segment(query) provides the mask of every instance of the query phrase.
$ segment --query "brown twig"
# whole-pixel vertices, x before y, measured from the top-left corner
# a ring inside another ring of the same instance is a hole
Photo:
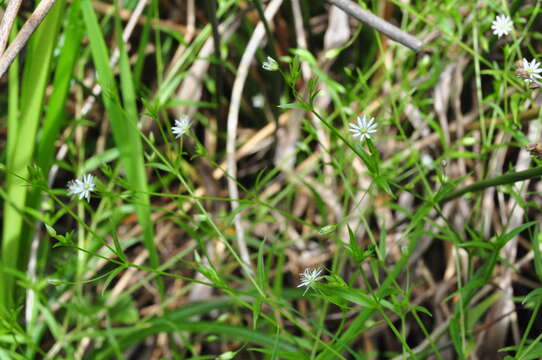
[[[2,55],[0,58],[0,79],[4,74],[10,65],[25,45],[32,34],[41,23],[49,12],[56,0],[42,0],[35,10],[23,26],[13,41]]]
[[[0,55],[3,53],[8,40],[11,29],[21,4],[23,0],[13,0],[10,1],[2,18],[0,25]]]
[[[237,186],[237,165],[235,157],[236,151],[236,140],[239,109],[246,78],[247,78],[250,65],[253,61],[256,51],[263,40],[265,33],[264,25],[260,22],[256,27],[241,59],[233,87],[227,121],[227,141],[226,150],[228,177],[228,189],[231,200],[232,211],[236,212],[239,205],[239,194]],[[237,246],[244,264],[242,265],[250,275],[253,271],[250,267],[250,258],[244,237],[244,231],[239,214],[236,214],[234,220],[236,231]],[[268,6],[265,11],[265,18],[269,21],[272,19],[282,3],[282,0],[273,0]]]
[[[328,0],[329,3],[336,6],[358,20],[382,33],[390,38],[415,51],[420,51],[423,45],[423,42],[414,36],[407,33],[394,25],[371,13],[361,8],[354,2],[350,0]]]

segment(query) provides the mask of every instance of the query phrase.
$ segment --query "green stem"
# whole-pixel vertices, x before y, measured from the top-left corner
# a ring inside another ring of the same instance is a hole
[[[541,305],[537,305],[534,309],[534,310],[530,318],[521,340],[520,341],[519,347],[517,350],[516,354],[518,355],[523,354],[523,348],[530,332],[531,330]]]
[[[528,180],[537,177],[542,176],[542,166],[538,166],[527,170],[502,175],[492,178],[479,181],[452,192],[444,196],[439,202],[441,205],[459,197],[467,193],[482,191],[490,187],[501,185],[510,184],[520,181]]]

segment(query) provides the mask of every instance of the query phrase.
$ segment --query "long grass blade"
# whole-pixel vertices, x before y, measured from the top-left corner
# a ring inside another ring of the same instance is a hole
[[[10,111],[18,111],[20,115],[17,120],[12,119],[18,115],[10,115],[10,125],[13,125],[13,132],[10,128],[8,135],[13,140],[7,140],[12,145],[8,146],[7,159],[7,198],[4,204],[4,229],[2,243],[2,258],[3,266],[7,268],[23,269],[28,258],[28,241],[24,241],[21,235],[23,223],[23,211],[27,199],[28,187],[28,167],[32,164],[39,120],[43,110],[44,96],[50,70],[51,59],[64,6],[66,0],[61,0],[54,5],[46,19],[32,36],[27,46],[21,90],[21,100],[19,109],[10,106]],[[14,285],[12,276],[5,275],[3,281],[5,296],[1,301],[9,306],[14,304]],[[17,82],[18,78],[12,77],[13,82]]]
[[[154,244],[153,226],[150,217],[150,203],[143,159],[143,149],[137,128],[135,118],[131,118],[133,110],[127,112],[123,110],[117,86],[111,69],[108,62],[109,56],[91,1],[83,0],[82,5],[82,12],[89,39],[92,56],[98,76],[98,80],[102,88],[102,97],[108,114],[110,118],[111,126],[115,142],[120,151],[121,163],[126,173],[127,180],[134,191],[133,201],[139,221],[143,230],[143,240],[148,251],[151,265],[156,268],[159,264],[157,250]],[[131,81],[131,74],[127,74],[127,68],[123,67],[123,92],[125,100],[134,94],[129,94],[133,89],[133,85],[128,85]]]

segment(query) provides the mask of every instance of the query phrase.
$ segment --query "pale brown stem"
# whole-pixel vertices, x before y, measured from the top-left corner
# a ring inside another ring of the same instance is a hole
[[[11,0],[7,6],[6,10],[2,18],[0,25],[0,56],[4,52],[9,36],[11,30],[21,4],[23,0]]]
[[[423,42],[414,36],[402,30],[396,26],[388,22],[366,10],[363,9],[354,2],[350,0],[326,0],[331,4],[336,6],[351,16],[382,33],[391,39],[398,42],[407,47],[415,51],[420,51],[423,45]]]
[[[0,57],[0,78],[2,77],[16,57],[26,44],[29,38],[44,19],[54,4],[56,0],[42,0],[29,18],[25,23],[13,41],[6,50]]]

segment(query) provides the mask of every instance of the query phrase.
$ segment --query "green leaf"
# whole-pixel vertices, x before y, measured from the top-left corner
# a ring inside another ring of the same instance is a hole
[[[414,311],[423,313],[431,317],[432,317],[432,313],[426,308],[422,306],[415,306],[411,309]]]
[[[511,359],[515,359],[528,360],[538,359],[542,358],[542,344],[539,342],[535,343],[531,341],[528,346],[526,351],[518,353],[515,357],[511,357]],[[509,346],[511,347],[506,347],[499,350],[500,352],[507,351],[515,351],[519,350],[519,346]]]
[[[330,224],[332,225],[327,225],[319,229],[319,234],[322,235],[327,235],[333,232],[337,229],[337,225],[335,224]]]
[[[356,238],[355,235],[349,225],[347,223],[347,227],[349,236],[349,242],[350,246],[348,248],[352,254],[354,260],[358,263],[362,262],[364,260],[363,253],[362,249],[359,246]]]
[[[116,302],[109,310],[111,318],[113,321],[124,324],[131,324],[137,322],[139,318],[139,314],[138,312],[137,305],[131,297],[127,294],[121,294]]]
[[[542,303],[542,289],[535,289],[527,294],[522,301],[522,304],[527,304],[532,303],[533,305],[540,306]]]
[[[534,257],[535,262],[534,260],[535,271],[540,282],[541,280],[542,282],[542,255],[540,249],[540,245],[542,241],[542,233],[538,233],[538,235],[532,237],[532,246]]]
[[[128,110],[123,110],[112,70],[109,64],[109,56],[105,42],[90,0],[82,0],[81,8],[84,21],[89,39],[92,56],[102,90],[102,97],[109,117],[114,139],[120,153],[121,163],[126,173],[127,179],[134,191],[133,200],[139,222],[143,230],[143,240],[148,251],[151,265],[155,268],[159,267],[158,253],[154,243],[153,224],[150,218],[150,204],[143,157],[143,149],[136,123],[134,92],[131,74],[122,40],[119,44],[121,71],[122,94]],[[163,293],[163,282],[158,278],[157,282],[161,293]]]
[[[363,307],[372,309],[378,306],[377,302],[369,295],[365,294],[361,290],[357,290],[346,287],[333,285],[319,284],[316,289],[320,290],[331,299],[338,298],[354,303]],[[343,303],[341,300],[339,303]]]
[[[103,287],[101,294],[103,297],[109,286],[109,285],[120,273],[126,269],[126,266],[122,265],[121,265],[109,272],[104,282]]]
[[[48,233],[50,237],[55,238],[56,238],[57,234],[56,230],[51,226],[47,224],[44,224]]]
[[[484,242],[480,241],[469,241],[471,242],[458,243],[457,246],[461,248],[467,248],[486,249],[492,251],[496,250],[494,245],[491,243]]]
[[[485,299],[475,306],[469,308],[467,314],[468,323],[467,324],[468,329],[473,330],[477,323],[480,318],[497,302],[502,295],[499,291],[490,296]]]
[[[189,322],[186,316],[171,316],[171,313],[166,313],[164,316],[158,317],[140,325],[131,327],[113,329],[111,330],[118,340],[119,347],[123,350],[155,334],[163,332],[172,333],[182,331],[186,331],[201,334],[218,334],[233,340],[246,342],[262,346],[271,350],[275,345],[277,348],[277,354],[297,352],[300,356],[302,354],[301,349],[292,343],[291,337],[288,339],[284,337],[275,338],[266,333],[264,333],[243,327],[213,322],[207,322],[203,321],[195,322]],[[102,348],[91,354],[88,358],[97,359],[110,359],[112,349],[108,348]],[[91,335],[95,338],[102,336],[101,332],[94,331]],[[211,304],[209,311],[214,309]],[[304,342],[300,341],[297,343],[301,344]]]
[[[311,109],[309,105],[297,103],[288,103],[286,104],[282,104],[278,105],[279,108],[286,109],[299,109],[307,111],[311,111]]]
[[[537,221],[532,221],[521,225],[517,227],[511,231],[503,235],[500,235],[496,240],[496,245],[499,250],[510,240],[515,237],[520,233],[530,227],[538,223]]]
[[[267,274],[264,260],[265,242],[265,238],[260,244],[258,251],[257,264],[257,281],[261,289],[267,289]],[[252,306],[253,314],[253,328],[256,329],[259,316],[261,311],[262,301],[260,298],[257,298]]]

